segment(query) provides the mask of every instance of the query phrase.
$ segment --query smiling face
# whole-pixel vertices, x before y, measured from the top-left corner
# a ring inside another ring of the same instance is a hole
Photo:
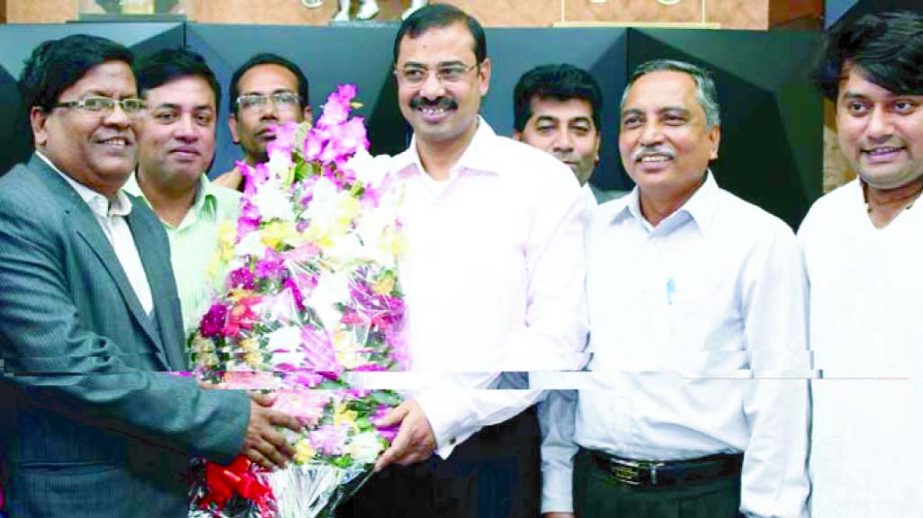
[[[514,132],[514,138],[552,154],[572,169],[581,185],[585,184],[590,178],[599,159],[600,135],[593,121],[591,104],[583,99],[573,98],[562,101],[552,98],[533,97],[530,102],[532,115],[528,119],[522,132]]]
[[[301,122],[306,119],[311,120],[311,107],[303,107],[304,100],[300,100],[296,105],[280,105],[269,100],[261,106],[247,108],[238,107],[228,120],[233,141],[241,146],[245,155],[245,161],[251,164],[267,160],[266,147],[269,142],[275,139],[275,135],[270,126],[284,124],[288,122]],[[251,68],[242,75],[238,83],[239,95],[258,95],[269,96],[273,94],[286,92],[298,95],[298,79],[296,75],[283,66],[274,64],[261,64]]]
[[[887,190],[901,187],[923,177],[923,95],[898,95],[869,81],[861,69],[847,64],[844,68],[844,78],[840,83],[836,111],[837,126],[840,148],[851,165],[868,185],[879,190]]]
[[[717,158],[720,130],[718,126],[708,127],[704,109],[697,99],[695,78],[683,72],[664,70],[649,73],[640,77],[631,85],[622,108],[619,148],[623,166],[640,190],[642,197],[668,203],[684,201],[700,186],[710,160]]]
[[[29,112],[37,149],[53,162],[60,170],[78,182],[106,196],[113,196],[127,179],[134,167],[136,155],[136,138],[130,117],[117,105],[110,111],[93,112],[75,107],[67,108],[54,108],[47,113],[36,107]],[[92,68],[77,82],[60,93],[57,103],[81,100],[88,97],[108,97],[118,100],[136,97],[136,83],[130,67],[124,61],[109,61]]]
[[[197,184],[199,177],[208,167],[214,155],[215,141],[216,105],[213,91],[206,80],[197,76],[186,76],[174,80],[146,91],[147,114],[140,120],[139,143],[139,174],[162,185],[188,186]]]
[[[398,58],[395,67],[398,80],[398,100],[402,114],[414,130],[416,138],[423,143],[442,144],[466,142],[473,136],[476,130],[481,97],[488,92],[490,73],[490,62],[487,58],[477,66],[474,50],[474,39],[464,23],[458,22],[445,27],[431,28],[414,38],[406,36],[400,42]],[[426,69],[427,75],[419,85],[403,80],[402,72],[411,69]],[[455,80],[441,80],[437,77],[437,71],[462,67],[468,69]]]

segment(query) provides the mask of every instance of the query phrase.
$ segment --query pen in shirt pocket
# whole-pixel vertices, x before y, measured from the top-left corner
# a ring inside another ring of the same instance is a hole
[[[668,305],[673,305],[674,299],[676,292],[676,285],[674,280],[671,276],[668,280],[666,284],[666,298]]]

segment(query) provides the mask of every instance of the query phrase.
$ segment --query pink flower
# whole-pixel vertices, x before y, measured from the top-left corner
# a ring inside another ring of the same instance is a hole
[[[342,366],[337,362],[331,338],[324,330],[306,325],[301,330],[302,346],[301,350],[305,355],[305,367],[320,372],[327,372],[338,373],[342,371]]]
[[[290,156],[295,144],[294,138],[298,128],[298,123],[294,122],[288,122],[283,124],[272,126],[276,138],[267,144],[267,154],[272,155],[278,153]]]
[[[315,427],[323,415],[330,398],[324,391],[298,390],[278,391],[275,403],[271,406],[274,409],[295,417],[302,425],[309,427]]]
[[[255,324],[259,322],[258,315],[254,312],[252,307],[261,301],[261,297],[257,296],[243,297],[236,302],[227,314],[227,318],[224,326],[223,333],[227,336],[238,336],[242,330],[250,330]]]
[[[340,455],[344,452],[344,447],[347,442],[349,425],[343,424],[338,426],[330,425],[323,426],[309,433],[309,439],[313,447],[319,452],[325,455],[331,456]]]

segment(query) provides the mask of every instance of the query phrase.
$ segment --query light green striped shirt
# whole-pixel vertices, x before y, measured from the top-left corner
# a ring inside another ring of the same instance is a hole
[[[214,296],[222,289],[226,271],[208,272],[209,266],[216,254],[219,242],[219,230],[224,222],[234,224],[238,218],[240,193],[215,185],[203,174],[193,205],[180,224],[176,227],[162,222],[167,233],[171,249],[171,261],[177,285],[186,336],[197,328],[202,315],[208,310]],[[140,188],[133,173],[122,189],[150,205]]]

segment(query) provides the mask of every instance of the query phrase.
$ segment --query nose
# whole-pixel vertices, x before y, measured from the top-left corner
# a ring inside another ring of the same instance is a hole
[[[177,139],[184,141],[193,141],[197,139],[197,134],[195,131],[195,124],[190,114],[185,114],[180,119],[175,129],[175,135]]]
[[[120,103],[116,102],[111,111],[109,111],[104,119],[105,124],[120,127],[126,127],[132,124],[132,120],[122,108]]]
[[[642,128],[639,142],[641,145],[648,146],[660,143],[664,139],[659,124],[654,120],[648,120]]]
[[[260,108],[261,119],[273,119],[277,118],[276,111],[277,113],[277,107],[275,103],[272,98],[268,98],[265,102]]]
[[[421,85],[420,84],[419,94],[425,98],[430,99],[435,99],[444,95],[445,92],[443,83],[437,78],[437,74],[432,71],[428,71],[426,77]]]
[[[557,132],[553,142],[553,150],[559,152],[569,152],[573,150],[573,139],[569,131],[561,131]]]
[[[886,140],[893,134],[893,124],[891,116],[886,110],[877,106],[872,109],[870,114],[866,132],[867,137],[873,140]]]

